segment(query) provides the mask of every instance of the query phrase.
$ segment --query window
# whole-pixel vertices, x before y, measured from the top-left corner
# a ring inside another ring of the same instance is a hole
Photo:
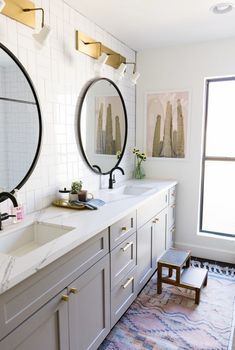
[[[210,79],[206,81],[206,112],[205,123],[204,146],[202,161],[201,204],[200,213],[200,231],[228,236],[235,236],[235,77],[231,78]]]

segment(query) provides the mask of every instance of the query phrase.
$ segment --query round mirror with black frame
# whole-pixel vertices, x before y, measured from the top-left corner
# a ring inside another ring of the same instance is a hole
[[[86,87],[82,95],[79,107],[78,122],[78,136],[83,156],[89,167],[95,172],[101,174],[109,174],[112,169],[118,166],[122,159],[127,141],[127,130],[128,126],[126,109],[123,97],[119,89],[113,81],[107,78],[98,78],[91,81]]]
[[[15,189],[20,189],[25,183],[33,172],[39,156],[42,134],[42,121],[39,103],[33,84],[26,70],[13,53],[6,47],[0,43],[0,191],[11,192]],[[5,200],[3,197],[0,201]]]

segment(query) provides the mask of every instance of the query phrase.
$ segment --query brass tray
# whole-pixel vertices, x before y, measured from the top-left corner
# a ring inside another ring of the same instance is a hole
[[[85,205],[81,203],[80,205],[73,205],[67,200],[61,199],[57,199],[52,202],[52,203],[54,206],[66,208],[71,209],[78,209],[76,210],[86,209],[86,206]]]

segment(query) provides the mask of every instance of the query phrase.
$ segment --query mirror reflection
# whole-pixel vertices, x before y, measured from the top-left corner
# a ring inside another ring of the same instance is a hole
[[[118,88],[111,80],[104,78],[100,78],[91,83],[86,90],[82,98],[79,113],[79,139],[84,157],[88,164],[94,171],[106,174],[110,172],[114,167],[118,165],[122,157],[126,143],[127,131],[127,122],[125,105],[121,94]]]
[[[22,66],[12,53],[2,45],[0,45],[0,191],[11,191],[15,188],[20,188],[29,176],[33,169],[38,156],[41,136],[41,123],[40,112],[38,102],[30,79]]]

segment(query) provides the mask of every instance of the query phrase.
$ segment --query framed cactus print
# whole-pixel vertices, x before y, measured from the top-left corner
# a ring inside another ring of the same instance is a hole
[[[188,125],[189,103],[189,91],[171,91],[169,92],[160,92],[146,94],[146,120],[147,124],[146,131],[146,152],[148,157],[159,158],[176,158],[181,159],[186,157],[187,133]]]

